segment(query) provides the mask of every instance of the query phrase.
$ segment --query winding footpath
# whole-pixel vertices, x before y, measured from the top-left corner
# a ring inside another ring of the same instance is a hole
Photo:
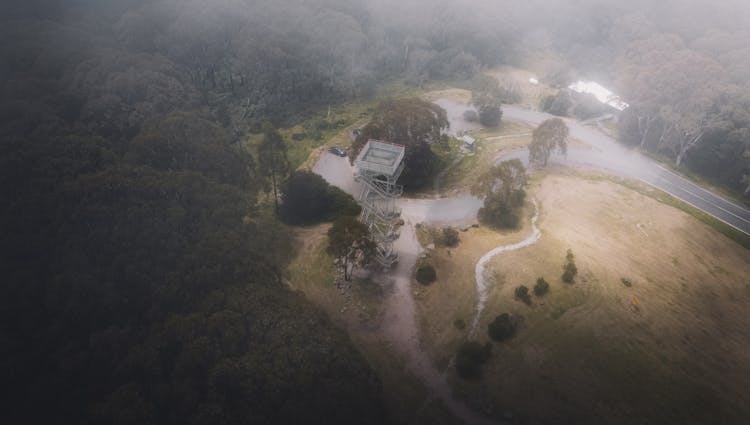
[[[474,317],[471,328],[470,335],[474,336],[478,327],[480,319],[486,303],[490,287],[486,273],[486,266],[489,261],[496,256],[504,252],[513,251],[528,247],[539,241],[541,237],[541,233],[536,224],[538,219],[539,211],[536,200],[534,200],[535,213],[531,221],[532,233],[522,241],[512,244],[496,247],[484,255],[475,265],[475,278],[477,294],[477,302]]]

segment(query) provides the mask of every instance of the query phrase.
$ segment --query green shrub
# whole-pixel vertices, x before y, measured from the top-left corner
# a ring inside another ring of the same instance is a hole
[[[488,326],[488,335],[494,340],[500,342],[512,338],[516,331],[516,322],[515,318],[507,313],[503,313],[495,318]]]
[[[627,287],[632,287],[632,281],[626,278],[622,278],[621,280],[623,284]]]
[[[575,265],[574,256],[572,250],[568,249],[566,256],[566,262],[563,267],[562,280],[567,283],[573,283],[574,279],[577,274],[577,266]]]
[[[555,95],[549,95],[543,98],[540,103],[540,106],[542,110],[556,116],[568,116],[568,112],[572,105],[572,101],[569,94],[566,90],[561,90]]]
[[[459,348],[456,357],[456,369],[459,376],[464,379],[477,379],[481,377],[481,365],[487,362],[491,356],[491,352],[492,348],[490,343],[483,344],[473,341],[463,343]]]
[[[457,319],[455,320],[454,320],[453,324],[456,329],[461,330],[465,329],[466,325],[465,321],[462,319]]]
[[[470,122],[477,122],[479,119],[478,113],[474,110],[467,110],[463,113],[463,117],[465,121]]]
[[[446,227],[442,229],[441,244],[448,247],[453,247],[457,246],[460,240],[459,238],[459,234],[457,230],[451,227]]]
[[[330,186],[320,175],[307,171],[296,171],[289,178],[282,187],[282,202],[280,208],[280,217],[286,223],[296,225],[304,225],[318,223],[322,221],[333,221],[342,216],[357,216],[362,210],[353,197],[334,186]]]
[[[500,123],[502,116],[502,111],[499,105],[482,105],[479,107],[479,111],[478,115],[479,121],[483,126],[491,128],[497,127]]]
[[[427,285],[431,284],[437,280],[436,271],[432,265],[427,264],[419,267],[416,272],[416,279],[420,284]]]
[[[531,299],[529,293],[529,291],[527,287],[523,285],[521,285],[515,289],[515,297],[520,300],[527,304],[531,304]]]
[[[358,216],[361,212],[361,207],[352,196],[335,186],[329,185],[327,192],[328,204],[328,211],[325,218],[329,221],[334,221],[338,218],[344,216]]]
[[[539,277],[541,278],[538,278],[535,285],[533,289],[535,295],[540,296],[541,296],[548,292],[549,288],[549,285],[543,277]]]

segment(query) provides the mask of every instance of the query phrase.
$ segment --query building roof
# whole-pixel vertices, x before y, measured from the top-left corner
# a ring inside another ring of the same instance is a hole
[[[364,146],[356,158],[355,163],[360,170],[375,172],[390,176],[395,175],[404,159],[405,151],[405,146],[384,141],[370,139]]]
[[[475,144],[476,140],[476,139],[468,135],[464,135],[459,139],[461,140],[466,144],[472,146]]]
[[[608,89],[595,82],[589,81],[579,81],[574,84],[570,85],[569,89],[579,93],[590,94],[594,95],[600,102],[608,105],[620,111],[623,111],[629,107],[629,105]]]

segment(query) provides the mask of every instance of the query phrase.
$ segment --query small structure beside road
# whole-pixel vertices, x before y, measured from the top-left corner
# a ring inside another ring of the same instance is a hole
[[[464,148],[472,152],[476,151],[475,150],[476,144],[476,139],[468,134],[465,134],[459,138],[463,143]]]

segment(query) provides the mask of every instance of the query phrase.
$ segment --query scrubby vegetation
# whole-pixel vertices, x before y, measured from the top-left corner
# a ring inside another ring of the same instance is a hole
[[[435,282],[437,279],[436,271],[434,267],[430,264],[423,264],[418,267],[416,271],[416,279],[420,284],[424,285],[428,285]]]
[[[459,330],[462,330],[466,328],[466,324],[464,320],[462,319],[455,319],[453,323],[454,327]]]
[[[450,227],[443,228],[440,240],[440,244],[447,247],[455,247],[459,244],[460,240],[458,231],[454,228]]]
[[[524,286],[526,285],[523,285],[516,287],[514,291],[515,298],[523,302],[528,305],[531,304],[531,297],[529,293],[528,287]]]
[[[572,250],[568,249],[566,255],[566,261],[563,267],[563,273],[561,277],[562,281],[566,283],[572,283],[577,275],[578,271],[577,267],[575,263],[575,257]]]
[[[320,175],[307,171],[295,171],[283,185],[282,202],[280,208],[280,217],[289,224],[302,225],[314,224],[324,221],[332,221],[344,216],[356,216],[361,212],[361,208],[351,195],[347,194],[337,187],[330,185]]]
[[[459,376],[464,379],[477,379],[481,377],[481,366],[490,359],[492,352],[492,347],[490,343],[482,344],[475,341],[470,341],[462,344],[457,351],[455,366],[456,364],[456,370]]]
[[[516,334],[517,320],[514,316],[507,313],[500,314],[488,325],[488,336],[495,341],[500,342],[511,338]]]
[[[569,111],[573,104],[569,93],[566,88],[563,90],[559,90],[556,94],[545,96],[540,102],[540,109],[551,114],[564,117],[568,116]]]
[[[549,285],[547,281],[542,277],[541,277],[539,278],[538,278],[533,288],[533,291],[536,296],[541,296],[545,294],[549,291]]]

